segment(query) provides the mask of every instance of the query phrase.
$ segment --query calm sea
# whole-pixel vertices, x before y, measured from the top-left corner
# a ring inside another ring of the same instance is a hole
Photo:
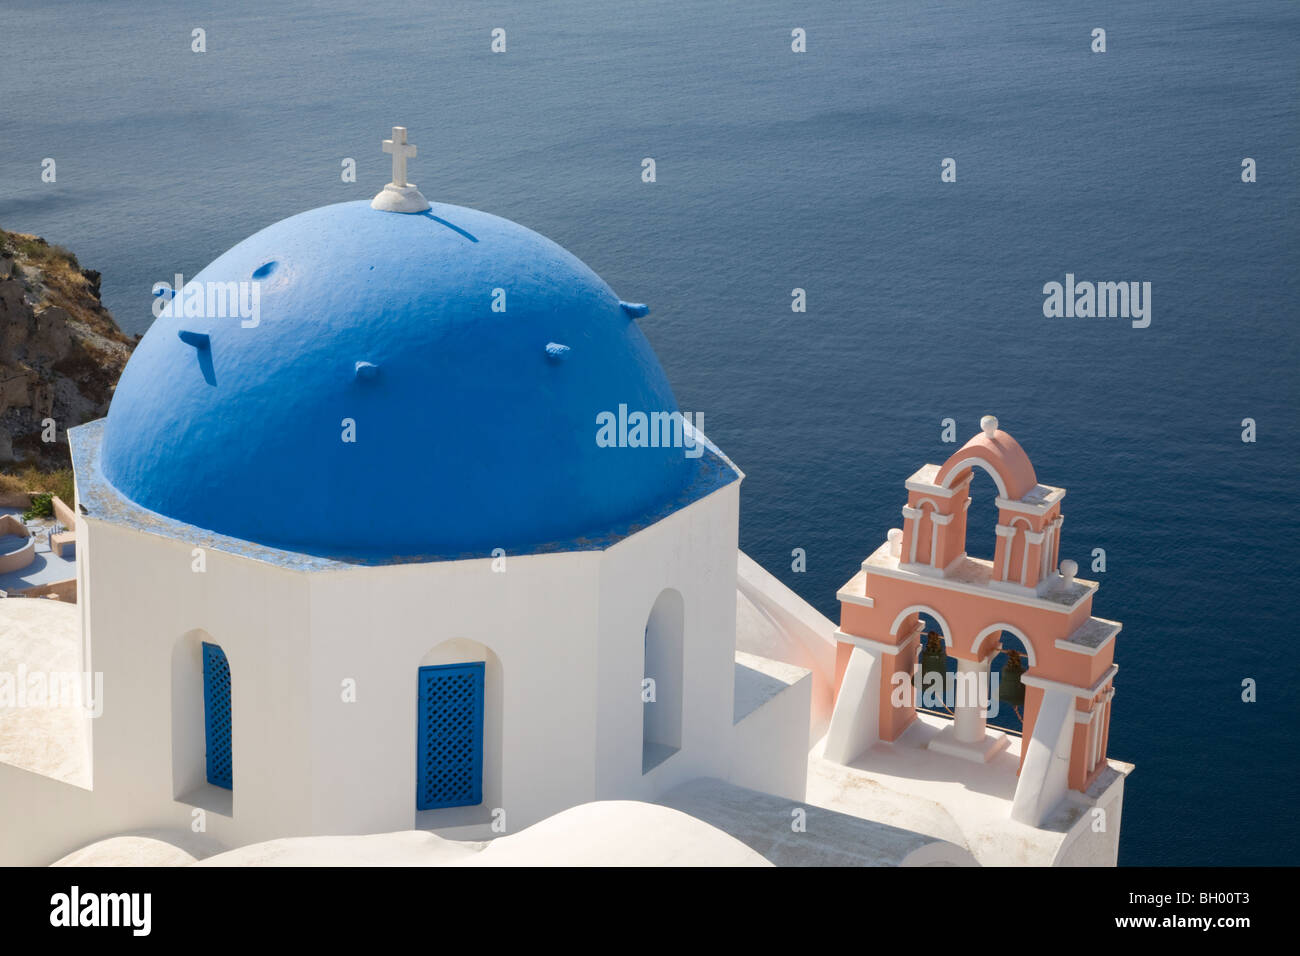
[[[1095,614],[1123,621],[1111,754],[1139,765],[1125,796],[1121,863],[1294,863],[1297,857],[1297,7],[1291,2],[0,2],[0,224],[67,245],[102,274],[106,303],[130,332],[150,322],[150,284],[189,275],[256,229],[309,207],[371,196],[389,177],[378,143],[393,124],[411,128],[412,177],[433,198],[508,216],[556,240],[590,264],[625,298],[652,304],[644,325],[687,409],[749,475],[743,487],[741,545],[824,613],[836,616],[835,592],[901,517],[903,480],[949,454],[940,421],[955,418],[963,441],[985,412],[1021,440],[1044,482],[1068,487],[1062,554],[1099,579]],[[1071,272],[1080,279],[1152,282],[1152,322],[1044,318],[1042,286]],[[507,54],[489,54],[489,30],[507,29]],[[340,160],[354,156],[359,183],[340,182]],[[940,160],[956,159],[958,182],[940,183]],[[58,162],[56,184],[39,182],[41,159]],[[988,552],[994,535],[977,526],[972,553]],[[790,52],[791,29],[807,30],[807,53]],[[1107,30],[1107,53],[1090,53],[1091,30]],[[206,29],[207,53],[190,52],[191,30]],[[807,313],[791,311],[791,289],[807,290]],[[1257,162],[1258,183],[1241,183],[1244,157]],[[1241,681],[1258,682],[1258,702],[1241,702]],[[1258,442],[1241,442],[1241,420],[1254,418]],[[807,572],[791,571],[791,550],[807,551]],[[1105,548],[1107,569],[1089,572],[1093,548]],[[653,157],[653,185],[641,183],[641,159]]]

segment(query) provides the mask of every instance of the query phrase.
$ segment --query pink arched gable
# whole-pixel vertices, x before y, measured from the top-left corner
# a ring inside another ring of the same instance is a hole
[[[972,465],[981,465],[992,475],[1002,497],[1012,500],[1020,500],[1037,486],[1038,482],[1032,464],[1021,446],[1006,432],[997,430],[992,437],[981,433],[969,440],[938,470],[934,482],[941,487],[950,488],[957,484]]]

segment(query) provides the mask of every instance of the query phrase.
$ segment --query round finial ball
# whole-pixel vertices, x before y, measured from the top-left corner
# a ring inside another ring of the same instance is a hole
[[[1078,571],[1078,565],[1074,560],[1066,559],[1060,563],[1060,572],[1067,583],[1072,582]]]
[[[999,425],[998,420],[995,416],[989,415],[981,417],[980,426],[985,435],[992,438],[997,430]]]

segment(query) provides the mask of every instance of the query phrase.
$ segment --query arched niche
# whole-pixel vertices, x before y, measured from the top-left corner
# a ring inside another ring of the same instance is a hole
[[[917,629],[917,639],[907,654],[913,686],[921,705],[926,708],[938,706],[936,700],[929,698],[934,692],[933,686],[921,682],[921,670],[927,645],[927,628],[921,627],[923,616],[931,620],[936,627],[950,668],[955,665],[955,659],[952,655],[957,648],[953,631],[945,616],[929,605],[911,605],[898,613],[893,622],[890,633],[895,637]],[[944,685],[937,691],[942,695],[949,679],[944,676]]]
[[[891,636],[898,636],[902,627],[906,624],[908,628],[915,626],[915,619],[921,614],[925,614],[933,619],[939,627],[946,644],[950,649],[954,647],[952,630],[947,621],[941,613],[927,605],[911,605],[898,613],[891,626],[890,631]]]
[[[1023,656],[1025,673],[1030,673],[1039,659],[1032,641],[1023,630],[1004,622],[998,622],[987,626],[980,630],[972,642],[972,654],[980,659],[989,658],[989,672],[1000,676],[1006,661],[1006,651],[1015,650]],[[1002,713],[1002,705],[999,700],[998,713],[989,715],[992,726],[1021,734],[1031,725],[1036,711],[1031,695],[1027,694],[1024,709],[1018,713],[1013,709],[1010,717]]]
[[[495,809],[503,807],[502,790],[504,755],[504,670],[499,656],[486,645],[466,638],[452,638],[433,646],[421,658],[412,674],[412,708],[418,711],[419,701],[418,668],[475,663],[483,664],[482,801],[478,805],[416,811],[416,827],[424,829],[490,822]],[[416,768],[418,755],[412,754],[412,769]]]
[[[173,644],[171,662],[170,712],[173,796],[177,801],[227,816],[233,815],[233,790],[214,785],[207,780],[207,729],[205,717],[204,656],[203,644],[220,647],[230,666],[231,687],[230,691],[231,723],[233,731],[233,709],[237,704],[237,668],[228,647],[204,629],[192,629],[181,635]],[[232,735],[231,747],[237,767],[237,744]]]
[[[660,593],[647,618],[644,635],[644,658],[642,700],[642,772],[646,774],[679,751],[682,745],[683,723],[684,646],[684,601],[679,591],[669,588]]]
[[[1031,668],[1036,665],[1038,658],[1031,639],[1020,629],[1004,622],[998,622],[987,626],[978,633],[972,642],[972,652],[975,657],[982,658],[988,655],[999,642],[1002,631],[1012,635],[1022,644],[1027,660],[1027,667]]]

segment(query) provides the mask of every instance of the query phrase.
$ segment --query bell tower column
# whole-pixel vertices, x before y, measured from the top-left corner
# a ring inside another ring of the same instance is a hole
[[[914,680],[919,639],[923,629],[920,619],[916,619],[911,626],[904,625],[900,630],[896,645],[883,655],[880,680],[880,712],[879,735],[881,740],[886,742],[896,740],[916,717]]]
[[[967,656],[959,652],[954,652],[958,665],[953,698],[950,702],[954,716],[953,722],[928,743],[929,749],[977,762],[986,762],[1009,745],[1008,737],[1000,732],[988,732],[987,719],[990,697],[989,668],[998,648],[995,643],[993,649],[982,657]]]
[[[992,655],[978,661],[958,658],[953,710],[954,716],[954,736],[960,743],[977,744],[984,739],[987,723],[987,711],[989,700],[989,677]]]

